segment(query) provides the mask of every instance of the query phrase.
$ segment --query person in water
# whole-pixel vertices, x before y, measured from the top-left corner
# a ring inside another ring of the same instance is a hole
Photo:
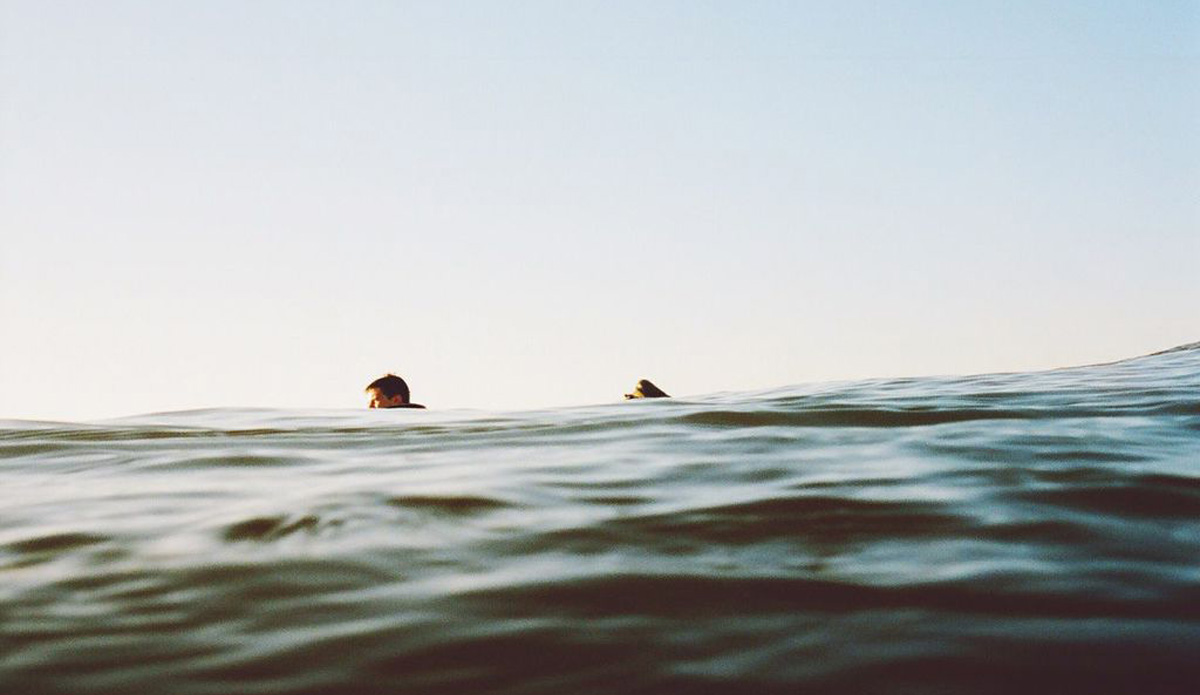
[[[638,381],[635,388],[632,393],[628,393],[624,395],[625,399],[654,398],[667,398],[670,396],[648,380],[644,379]]]
[[[399,376],[390,373],[373,381],[366,387],[365,391],[370,397],[369,408],[404,408],[423,409],[425,406],[411,402],[409,388],[405,381]]]

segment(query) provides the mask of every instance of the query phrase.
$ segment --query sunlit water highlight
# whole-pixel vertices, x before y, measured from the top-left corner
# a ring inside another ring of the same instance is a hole
[[[839,383],[762,392],[521,413],[217,410],[144,416],[91,424],[0,422],[0,685],[6,693],[446,693],[1192,693],[1200,690],[1200,345],[1118,363],[1040,373]]]

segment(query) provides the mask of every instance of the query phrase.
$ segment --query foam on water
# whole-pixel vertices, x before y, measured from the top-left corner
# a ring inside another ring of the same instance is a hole
[[[148,415],[96,424],[0,422],[0,686],[21,693],[405,693],[1193,692],[1200,672],[1200,344],[1115,364],[1039,373],[870,381],[533,412],[212,410]]]

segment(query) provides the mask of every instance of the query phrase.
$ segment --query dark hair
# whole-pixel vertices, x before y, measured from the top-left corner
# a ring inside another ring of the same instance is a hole
[[[392,398],[398,395],[402,397],[402,402],[406,404],[410,402],[410,391],[408,386],[402,378],[391,373],[379,378],[372,382],[366,387],[366,391],[377,389],[381,394],[387,398]]]

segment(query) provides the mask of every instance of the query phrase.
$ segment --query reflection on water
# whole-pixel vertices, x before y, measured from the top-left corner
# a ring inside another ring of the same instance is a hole
[[[218,410],[147,416],[94,424],[0,422],[0,686],[12,693],[494,693],[1195,692],[1200,672],[1200,347],[1190,347],[1116,364],[1042,373],[856,382],[689,400],[650,401],[514,414],[416,411],[326,412]]]

